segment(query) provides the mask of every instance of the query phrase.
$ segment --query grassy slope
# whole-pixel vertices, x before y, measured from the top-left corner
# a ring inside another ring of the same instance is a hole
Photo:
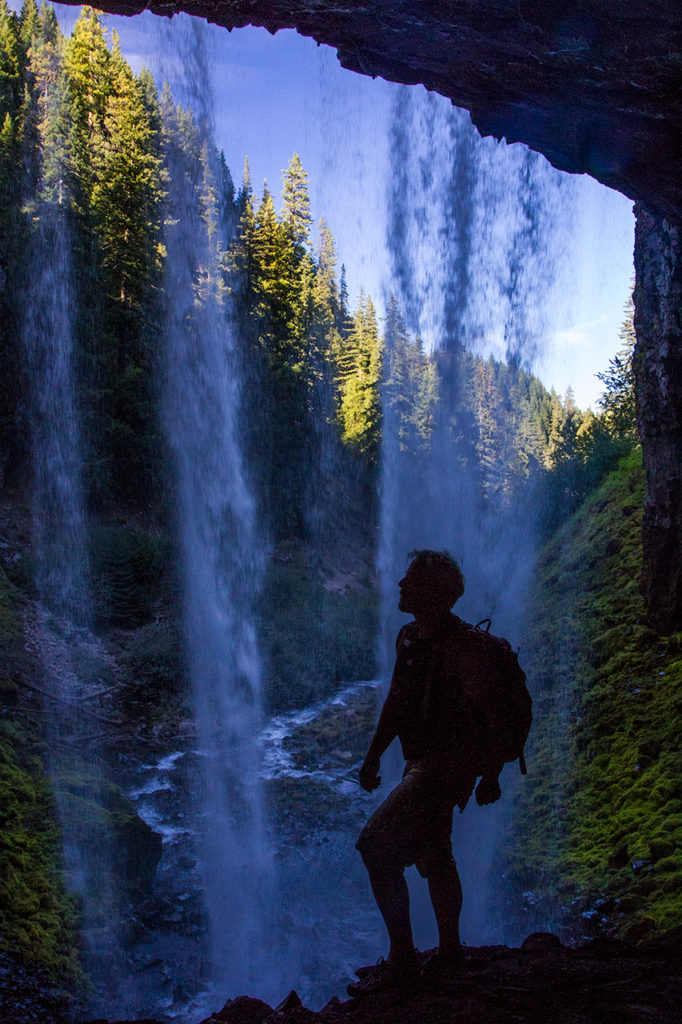
[[[4,952],[20,951],[27,959],[43,966],[54,976],[71,985],[78,983],[80,974],[73,942],[74,910],[62,884],[60,872],[61,848],[52,795],[44,773],[41,740],[34,729],[18,720],[12,711],[17,689],[11,677],[16,670],[15,657],[22,640],[14,590],[0,568],[0,768],[0,950]]]
[[[640,534],[643,482],[640,455],[636,452],[620,464],[548,545],[540,559],[524,657],[535,702],[535,721],[528,749],[529,774],[519,793],[508,871],[519,890],[533,890],[533,900],[544,908],[545,923],[577,921],[573,935],[601,929],[637,940],[682,925],[682,895],[679,884],[682,871],[682,635],[659,638],[647,627],[638,582],[641,566]]]

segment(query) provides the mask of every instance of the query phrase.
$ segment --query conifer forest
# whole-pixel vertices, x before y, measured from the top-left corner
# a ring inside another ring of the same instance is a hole
[[[600,376],[602,395],[594,411],[544,386],[517,344],[501,359],[478,353],[452,323],[433,347],[414,330],[404,287],[387,296],[349,295],[343,258],[326,221],[313,222],[307,172],[295,150],[277,191],[255,189],[248,167],[230,168],[203,111],[182,104],[146,68],[135,74],[102,16],[85,6],[67,38],[50,4],[25,0],[19,12],[0,2],[0,958],[58,987],[66,1019],[160,1014],[198,1020],[215,992],[273,997],[296,986],[317,1006],[341,991],[354,967],[381,952],[380,928],[353,843],[372,802],[352,780],[374,726],[379,691],[391,668],[396,586],[411,547],[449,547],[463,559],[471,620],[493,616],[493,629],[518,645],[536,707],[525,778],[509,772],[504,800],[475,836],[487,874],[467,923],[473,942],[519,943],[532,930],[554,931],[568,944],[605,934],[642,943],[682,927],[680,742],[681,637],[658,637],[647,627],[638,586],[643,480],[634,406],[632,299],[624,306],[618,353]]]

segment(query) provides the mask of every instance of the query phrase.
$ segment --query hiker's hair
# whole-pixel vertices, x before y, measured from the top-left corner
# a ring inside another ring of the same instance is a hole
[[[436,585],[450,600],[449,608],[464,594],[465,584],[462,572],[458,564],[447,551],[438,551],[427,549],[418,549],[409,552],[410,566],[416,563],[418,568],[423,569],[433,578]]]

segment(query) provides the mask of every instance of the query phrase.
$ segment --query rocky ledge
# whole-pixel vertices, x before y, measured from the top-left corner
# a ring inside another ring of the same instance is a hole
[[[644,949],[631,948],[612,940],[599,940],[574,950],[563,946],[555,936],[538,932],[528,937],[520,949],[496,946],[467,949],[462,969],[433,979],[428,977],[428,962],[433,952],[422,954],[426,978],[410,989],[394,989],[345,1001],[333,999],[318,1013],[304,1007],[294,991],[276,1009],[256,998],[244,996],[231,1000],[219,1011],[207,1018],[200,1024],[371,1024],[522,1024],[614,1024],[667,1024],[682,1019],[682,1004],[680,936],[672,936],[666,944]],[[134,1024],[157,1024],[153,1020]],[[108,1024],[103,1021],[88,1024]]]

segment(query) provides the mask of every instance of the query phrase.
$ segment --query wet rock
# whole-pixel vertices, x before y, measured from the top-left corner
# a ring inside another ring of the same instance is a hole
[[[229,1000],[221,1010],[202,1021],[201,1024],[263,1024],[267,1019],[272,1017],[275,1012],[271,1006],[261,1000],[245,996],[241,996],[233,1000]]]
[[[95,860],[112,845],[116,855],[112,859],[113,871],[125,891],[132,894],[141,894],[149,890],[161,857],[162,845],[161,836],[139,817],[133,806],[118,786],[82,769],[80,772],[66,772],[53,776],[53,786],[63,812],[79,823],[79,842],[86,855]]]
[[[316,1024],[424,1024],[544,1024],[548,1019],[557,1024],[669,1024],[682,1018],[682,991],[678,982],[682,959],[679,933],[668,946],[641,950],[613,940],[600,939],[580,948],[568,949],[550,933],[535,933],[527,937],[521,950],[500,946],[465,948],[464,963],[458,971],[440,973],[408,989],[394,989],[344,1001],[334,998],[318,1013],[305,1008],[294,991],[275,1010],[260,999],[244,996],[228,1001],[221,1010],[202,1020],[200,1024]],[[419,954],[425,964],[435,951]],[[128,1024],[157,1024],[139,1021]]]
[[[0,1021],[15,1024],[67,1024],[77,1018],[82,1008],[76,999],[64,990],[45,970],[18,954],[0,953]]]
[[[302,1002],[296,991],[292,989],[288,995],[285,998],[276,1008],[277,1012],[287,1013],[302,1006]]]
[[[682,306],[682,235],[678,226],[655,215],[638,203],[635,243],[636,286],[635,291],[635,325],[637,341],[633,363],[637,394],[637,415],[646,473],[646,490],[642,531],[644,558],[642,584],[652,625],[666,633],[682,625],[682,423],[682,322],[679,311]]]
[[[528,936],[521,945],[521,949],[525,951],[540,952],[559,949],[563,948],[559,937],[552,933],[542,932],[535,932]]]
[[[396,989],[345,1002],[333,1002],[309,1019],[352,1024],[479,1024],[538,1024],[550,1019],[556,1024],[602,1024],[606,1021],[655,1024],[667,1024],[680,1018],[682,1000],[677,973],[680,967],[679,946],[674,956],[658,956],[631,949],[618,942],[602,940],[579,949],[564,948],[556,936],[544,932],[529,936],[520,950],[499,946],[466,949],[462,970],[435,977],[418,987],[405,990]],[[297,1009],[282,1018],[295,1024]],[[429,953],[421,955],[425,963]]]

